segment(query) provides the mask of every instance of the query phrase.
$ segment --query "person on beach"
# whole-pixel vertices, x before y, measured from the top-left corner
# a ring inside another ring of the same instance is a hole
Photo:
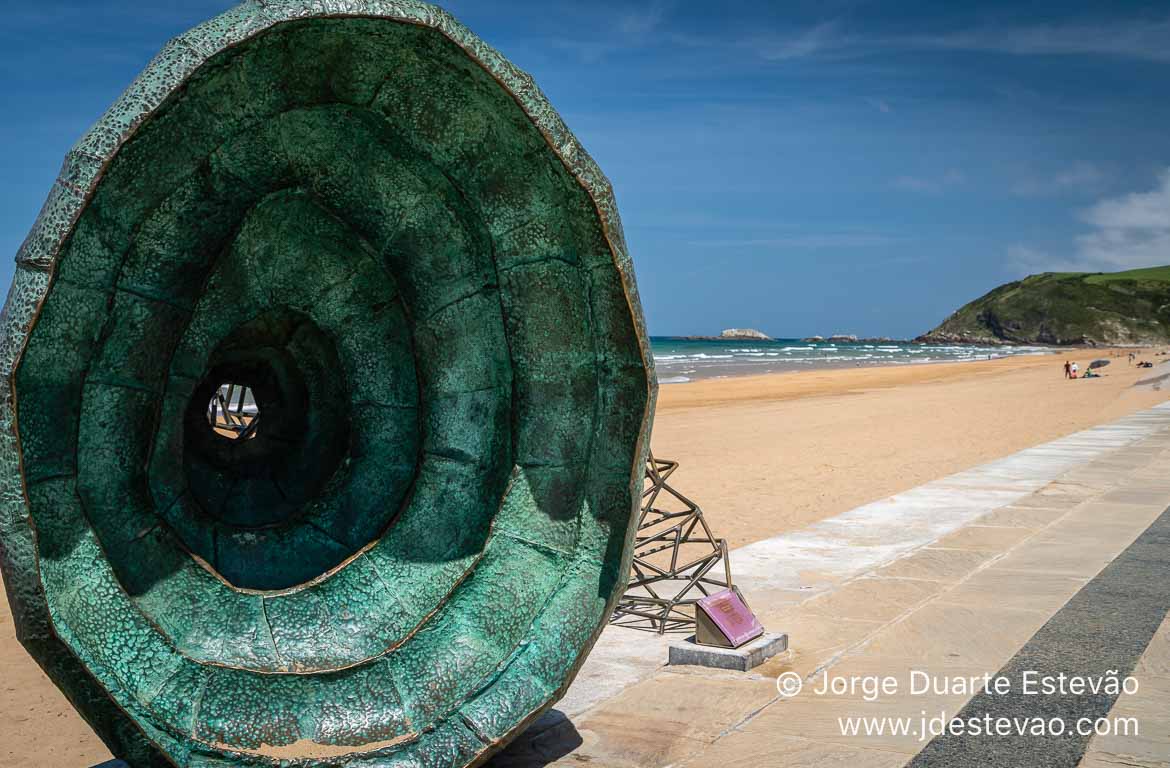
[[[1076,362],[1072,362],[1070,369],[1070,379],[1076,379],[1078,375],[1079,367]]]
[[[1070,361],[1066,360],[1064,364],[1064,370],[1065,378],[1067,379],[1071,378],[1071,366]]]

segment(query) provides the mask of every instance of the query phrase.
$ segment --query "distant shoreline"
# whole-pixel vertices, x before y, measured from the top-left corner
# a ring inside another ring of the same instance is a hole
[[[984,360],[1025,355],[1055,355],[1062,351],[1054,347],[1017,345],[1010,347],[985,345],[927,344],[881,338],[844,341],[783,339],[766,340],[676,336],[653,336],[651,343],[659,384],[681,384],[699,380],[802,371],[893,366]]]
[[[764,341],[769,342],[838,343],[897,343],[901,344],[922,343],[933,343],[931,342],[918,342],[908,339],[898,339],[886,337],[869,337],[865,338],[851,337],[807,337],[796,339],[788,339],[771,337],[767,339],[759,339],[748,337],[703,336],[653,336],[652,339],[687,341],[742,342]]]
[[[1165,344],[1112,344],[1108,345],[1076,344],[1031,344],[1009,340],[980,340],[967,338],[951,340],[921,337],[910,338],[872,337],[859,337],[853,342],[842,342],[839,337],[835,343],[891,343],[922,346],[941,346],[1010,347],[1042,348],[1057,351],[1063,350],[1100,349],[1104,350],[1117,349],[1142,350],[1162,348]],[[715,342],[748,342],[757,340],[748,338],[730,338],[719,336],[691,335],[655,335],[650,337],[652,341],[661,340]],[[791,342],[830,343],[834,337],[819,337],[785,338],[775,337],[768,340],[772,342]]]

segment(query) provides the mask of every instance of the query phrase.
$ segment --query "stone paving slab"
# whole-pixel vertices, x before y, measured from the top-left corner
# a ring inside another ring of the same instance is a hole
[[[668,663],[672,666],[695,666],[744,672],[752,670],[771,658],[787,650],[788,639],[786,634],[767,632],[757,638],[737,648],[728,648],[702,645],[695,642],[695,636],[673,641],[669,648]]]
[[[1170,510],[1164,510],[1120,553],[1046,621],[997,673],[1012,681],[1010,692],[977,692],[956,716],[965,720],[1008,719],[1020,723],[1035,718],[1061,722],[1061,731],[1012,733],[994,736],[949,733],[936,736],[909,764],[914,768],[997,766],[1008,768],[1075,768],[1083,758],[1092,734],[1078,730],[1081,724],[1108,715],[1120,693],[1106,688],[1090,693],[1073,690],[1031,696],[1023,685],[1027,675],[1069,675],[1093,682],[1129,677],[1170,610]],[[1160,696],[1133,697],[1129,705],[1146,704],[1146,712],[1138,712],[1154,727],[1170,724],[1170,684]],[[1136,745],[1132,737],[1119,745],[1104,741],[1102,752],[1122,752]],[[1147,691],[1160,689],[1156,680],[1146,682]]]
[[[790,651],[748,674],[701,671],[685,674],[663,668],[669,639],[630,629],[610,627],[559,708],[562,755],[524,765],[654,766],[731,765],[847,765],[851,768],[903,764],[926,744],[915,737],[841,737],[836,715],[916,713],[928,705],[953,714],[968,702],[970,694],[898,698],[853,714],[853,701],[785,699],[776,694],[774,678],[791,671],[810,681],[826,670],[885,670],[905,676],[915,667],[994,672],[1025,646],[1046,622],[1129,546],[1170,502],[1170,403],[1014,455],[859,508],[805,529],[733,551],[733,573],[768,629],[790,633]],[[526,749],[524,736],[510,753]]]
[[[728,724],[738,722],[748,713],[761,709],[777,697],[773,680],[759,676],[749,678],[731,674],[685,672],[672,668],[630,688],[585,716],[577,723],[578,731],[600,746],[603,758],[639,766],[670,765],[700,752],[721,737]]]
[[[898,768],[906,762],[906,754],[894,751],[822,742],[799,737],[786,736],[764,730],[742,731],[742,735],[735,742],[720,741],[696,757],[681,764],[681,768],[773,768],[777,766],[790,766],[802,768],[854,768],[861,765],[870,768]]]
[[[1135,666],[1132,674],[1141,686],[1134,695],[1121,695],[1106,717],[1114,723],[1119,719],[1133,720],[1118,726],[1110,726],[1118,731],[1093,737],[1080,765],[1085,768],[1136,766],[1143,768],[1164,768],[1170,765],[1170,616],[1163,622]]]

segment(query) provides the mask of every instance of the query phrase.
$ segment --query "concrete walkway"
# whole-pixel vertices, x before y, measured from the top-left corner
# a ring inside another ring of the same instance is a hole
[[[809,766],[996,765],[1077,766],[1170,766],[1170,631],[1165,622],[1170,581],[1170,479],[1170,403],[854,509],[798,532],[750,545],[731,553],[735,579],[769,629],[789,632],[792,650],[749,675],[664,666],[666,641],[635,630],[610,627],[561,705],[494,761],[497,766],[557,765],[602,768]],[[988,713],[1054,719],[1101,716],[1137,719],[1141,733],[1055,739],[954,735],[936,738],[931,729],[955,716]],[[1115,670],[1121,678],[1132,671],[1140,686],[1133,695],[1022,695],[1020,674],[1029,667],[1091,677]],[[861,690],[816,694],[824,677],[893,680],[876,698]],[[849,734],[848,717],[906,718],[897,725],[883,721],[883,733]],[[990,698],[969,680],[1001,672],[1014,691]],[[787,699],[777,694],[776,677],[799,677],[805,688]],[[925,680],[930,691],[911,690]]]

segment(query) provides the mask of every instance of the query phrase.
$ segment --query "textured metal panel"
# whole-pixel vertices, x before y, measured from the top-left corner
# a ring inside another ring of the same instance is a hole
[[[0,561],[22,641],[118,756],[132,765],[459,766],[481,761],[560,697],[591,647],[625,581],[655,392],[653,369],[631,267],[610,185],[530,79],[440,9],[415,1],[246,2],[172,41],[70,154],[24,247],[1,322],[0,361],[9,385],[0,396]],[[265,412],[255,437],[230,445],[203,429],[207,398],[221,382],[251,386]]]

